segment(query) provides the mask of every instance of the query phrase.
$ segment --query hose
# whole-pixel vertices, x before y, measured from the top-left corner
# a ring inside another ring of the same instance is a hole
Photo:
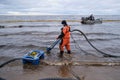
[[[120,56],[108,54],[104,52],[103,52],[98,49],[91,43],[83,32],[77,29],[75,29],[70,32],[75,32],[76,31],[82,34],[88,43],[97,51],[102,54],[103,54],[104,57],[116,57],[114,58],[120,57]]]
[[[7,80],[5,79],[0,77],[0,80]]]
[[[13,59],[12,59],[1,64],[0,63],[0,68],[4,67],[6,65],[11,62],[18,60],[21,60],[23,58],[15,58]]]
[[[84,53],[89,54],[89,53],[82,49],[79,45],[75,40],[72,34],[71,35],[72,40],[73,38],[74,43],[76,43],[77,44],[79,49],[84,52]],[[75,46],[76,48],[78,47],[76,46]]]
[[[70,71],[73,76],[78,80],[82,80],[81,79],[75,72],[71,70],[72,71]]]

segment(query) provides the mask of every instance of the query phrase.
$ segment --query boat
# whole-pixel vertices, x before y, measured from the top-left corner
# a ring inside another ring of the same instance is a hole
[[[97,19],[91,20],[86,17],[82,17],[81,19],[81,23],[84,24],[91,24],[100,23],[98,24],[102,23],[102,19]]]

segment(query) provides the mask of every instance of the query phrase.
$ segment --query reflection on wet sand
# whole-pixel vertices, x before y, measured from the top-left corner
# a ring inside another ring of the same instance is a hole
[[[70,66],[68,65],[61,65],[63,66],[59,66],[58,72],[60,76],[65,77],[71,76],[70,75]]]
[[[30,70],[36,70],[40,69],[40,66],[38,65],[33,65],[29,63],[30,64],[26,63],[28,64],[23,64],[23,70],[29,69]]]

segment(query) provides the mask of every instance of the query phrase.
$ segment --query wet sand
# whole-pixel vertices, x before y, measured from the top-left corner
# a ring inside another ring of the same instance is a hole
[[[45,60],[52,63],[55,62],[57,66],[54,65],[50,66],[49,64],[45,64],[41,61],[39,65],[34,65],[28,64],[24,65],[22,64],[22,60],[20,60],[13,62],[10,63],[1,68],[0,69],[0,77],[7,80],[38,80],[44,78],[71,78],[75,79],[71,72],[72,71],[76,74],[81,78],[84,80],[119,80],[120,78],[120,65],[116,66],[109,64],[111,65],[96,65],[98,64],[92,65],[73,65],[67,64],[69,65],[63,64],[59,64],[63,62],[69,63],[67,62],[78,60],[76,61],[84,63],[87,62],[94,62],[98,63],[103,62],[119,62],[119,59],[110,58],[102,58],[94,56],[88,55],[82,55],[78,57],[75,57],[75,55],[72,56],[72,58],[65,55],[64,53],[64,57],[62,59],[57,56],[58,55],[54,56],[52,55],[55,53],[51,54],[53,53],[50,54],[45,56],[47,57],[43,60]],[[0,59],[1,63],[9,60],[13,58],[11,57],[0,57]],[[76,58],[80,58],[79,60]],[[54,51],[52,52],[56,52]]]
[[[7,80],[38,80],[44,78],[76,78],[71,74],[71,70],[80,77],[84,79],[85,80],[119,80],[120,78],[120,74],[119,76],[120,72],[120,66],[86,66],[88,65],[84,66],[77,66],[65,65],[53,66],[45,65],[41,63],[40,65],[36,66],[34,64],[34,66],[30,64],[28,65],[23,65],[21,61],[17,61],[10,63],[2,68],[0,70],[0,77]],[[4,57],[1,59],[0,60],[4,60],[9,59]]]

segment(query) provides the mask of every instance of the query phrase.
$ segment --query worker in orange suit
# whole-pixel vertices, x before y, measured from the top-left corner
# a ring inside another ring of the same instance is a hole
[[[63,25],[63,28],[61,28],[61,33],[58,37],[58,40],[60,37],[61,41],[61,42],[59,46],[60,50],[60,54],[59,57],[63,57],[64,50],[64,46],[67,50],[67,53],[70,54],[71,54],[70,41],[70,25],[69,27],[66,21],[67,20],[64,20],[60,23]]]

